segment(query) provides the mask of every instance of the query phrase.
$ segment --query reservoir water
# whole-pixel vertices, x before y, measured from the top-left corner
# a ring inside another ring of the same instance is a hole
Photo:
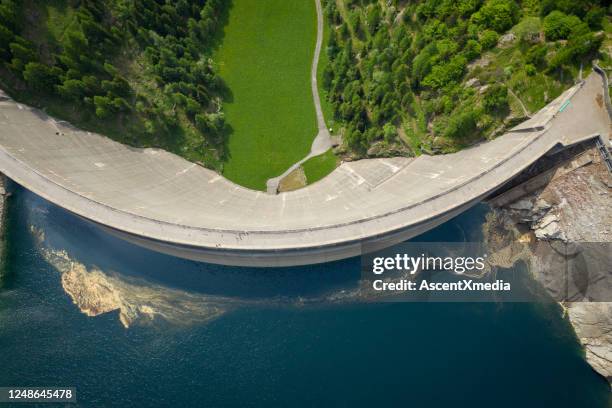
[[[119,240],[18,187],[10,201],[7,266],[0,283],[0,386],[76,386],[79,406],[268,406],[553,407],[609,407],[610,386],[585,363],[579,343],[558,305],[550,303],[360,303],[355,296],[359,274],[359,259],[298,268],[268,269],[223,267],[186,261],[150,252]],[[487,208],[482,204],[418,239],[444,242],[478,240]]]

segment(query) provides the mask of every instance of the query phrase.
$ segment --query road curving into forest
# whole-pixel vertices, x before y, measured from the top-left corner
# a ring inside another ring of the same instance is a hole
[[[343,164],[319,182],[296,191],[272,195],[238,186],[218,174],[165,151],[128,147],[103,136],[79,130],[49,117],[40,111],[0,96],[0,171],[26,188],[61,207],[95,223],[111,233],[137,244],[157,251],[190,259],[231,265],[260,266],[283,266],[319,263],[359,255],[365,243],[385,247],[423,233],[471,207],[553,148],[570,145],[601,135],[610,138],[610,120],[603,101],[603,78],[593,72],[586,80],[568,90],[527,121],[494,140],[448,155],[363,160]]]

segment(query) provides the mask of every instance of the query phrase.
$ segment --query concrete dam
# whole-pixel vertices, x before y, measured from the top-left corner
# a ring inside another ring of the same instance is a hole
[[[128,147],[103,136],[80,130],[0,94],[0,171],[32,192],[126,240],[153,250],[193,260],[232,265],[257,266],[283,266],[319,263],[360,255],[364,243],[382,248],[416,236],[442,223],[474,205],[550,151],[601,136],[608,144],[611,122],[606,107],[604,77],[594,73],[565,92],[528,120],[499,137],[453,154],[407,158],[370,159],[344,163],[322,180],[299,190],[273,195],[241,187],[212,171],[161,150]]]

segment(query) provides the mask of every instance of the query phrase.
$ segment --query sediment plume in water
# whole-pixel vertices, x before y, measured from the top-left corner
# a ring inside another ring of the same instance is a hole
[[[273,306],[302,306],[310,304],[331,303],[343,303],[355,301],[359,296],[358,286],[333,291],[319,296],[306,297],[294,296],[285,297],[279,296],[262,299],[245,299],[237,297],[207,295],[167,287],[150,282],[144,279],[129,277],[116,272],[102,270],[94,266],[89,267],[76,259],[65,250],[52,248],[47,244],[44,230],[31,226],[30,230],[44,259],[60,272],[62,287],[82,313],[88,316],[98,316],[105,313],[116,312],[122,325],[126,328],[136,324],[152,324],[161,321],[176,325],[188,325],[208,322],[221,316],[226,313],[239,307],[262,305]]]
[[[175,324],[186,325],[205,322],[215,319],[231,309],[233,303],[227,299],[220,299],[169,288],[134,279],[130,280],[117,274],[109,274],[94,267],[90,268],[70,257],[66,251],[52,249],[44,246],[44,232],[32,228],[33,233],[39,244],[39,248],[45,260],[60,272],[62,287],[82,313],[91,316],[97,316],[105,313],[117,311],[121,324],[127,328],[136,323],[143,324],[152,322],[159,319]]]
[[[142,284],[129,282],[122,278],[109,275],[97,269],[88,269],[82,264],[69,258],[65,251],[44,250],[43,253],[46,259],[61,272],[62,287],[82,312],[89,316],[95,316],[115,310],[119,312],[119,321],[127,328],[136,322],[141,323],[151,322],[159,318],[175,324],[185,325],[205,322],[220,316],[228,310],[229,305],[221,306],[203,296],[194,295],[187,292],[153,285],[143,282]]]

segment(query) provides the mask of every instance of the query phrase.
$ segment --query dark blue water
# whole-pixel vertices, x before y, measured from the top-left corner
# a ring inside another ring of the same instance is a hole
[[[12,198],[9,225],[9,259],[0,294],[0,386],[75,386],[80,406],[350,406],[471,407],[609,407],[609,385],[585,363],[577,339],[555,303],[408,303],[362,304],[353,295],[359,276],[359,260],[354,259],[318,266],[279,269],[229,268],[180,260],[146,251],[118,240],[20,188]],[[62,285],[62,277],[85,277],[103,285],[109,298],[123,309],[88,317],[83,311],[82,298],[75,303]],[[423,240],[460,241],[478,240],[487,207],[480,206],[418,239]]]

